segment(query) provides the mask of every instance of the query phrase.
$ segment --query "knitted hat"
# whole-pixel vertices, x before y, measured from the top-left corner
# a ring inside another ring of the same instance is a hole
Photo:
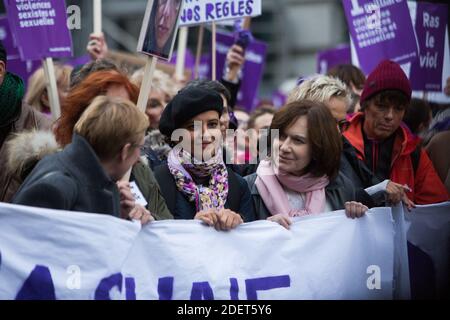
[[[411,98],[411,94],[412,92],[409,80],[401,68],[397,63],[388,60],[384,60],[371,72],[366,81],[361,95],[360,102],[361,104],[366,100],[378,93],[385,90],[398,90],[405,94],[409,101]]]
[[[223,111],[223,101],[221,96],[213,90],[197,87],[187,87],[182,90],[168,103],[161,116],[159,127],[160,132],[166,136],[171,137],[173,131],[179,128],[188,121],[199,114],[208,111],[217,111],[221,115]]]

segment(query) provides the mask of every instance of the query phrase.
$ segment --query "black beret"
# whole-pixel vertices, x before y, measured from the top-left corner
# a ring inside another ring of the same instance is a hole
[[[221,115],[223,111],[223,100],[219,93],[212,90],[198,87],[186,87],[179,92],[166,106],[161,116],[159,127],[161,133],[170,138],[173,131],[179,128],[189,120],[202,113],[208,111],[217,111]]]

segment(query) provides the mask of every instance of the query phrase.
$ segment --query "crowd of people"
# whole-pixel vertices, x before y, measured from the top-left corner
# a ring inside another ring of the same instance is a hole
[[[22,79],[8,71],[7,52],[0,46],[0,201],[47,208],[105,214],[128,220],[137,219],[145,224],[153,220],[174,219],[197,219],[219,230],[230,230],[242,223],[265,219],[289,229],[293,217],[316,214],[343,209],[349,218],[361,218],[370,207],[403,204],[409,209],[419,205],[448,201],[450,192],[450,107],[412,98],[410,81],[397,63],[383,60],[367,77],[354,65],[339,65],[325,75],[314,75],[301,80],[288,96],[286,105],[278,109],[266,100],[250,113],[236,104],[245,52],[236,44],[228,51],[226,72],[220,81],[198,80],[182,83],[163,71],[155,71],[146,109],[143,113],[136,106],[144,69],[126,73],[107,57],[107,47],[103,37],[92,35],[87,49],[93,59],[90,63],[73,68],[57,64],[56,72],[62,116],[53,122],[42,68],[29,79],[27,90]],[[132,184],[137,185],[148,205],[138,204],[133,195]]]

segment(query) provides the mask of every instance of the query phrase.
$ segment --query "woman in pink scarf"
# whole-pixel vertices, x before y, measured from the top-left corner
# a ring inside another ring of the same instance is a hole
[[[336,122],[325,105],[311,101],[305,100],[288,104],[275,114],[271,126],[272,156],[268,159],[261,161],[255,174],[246,177],[252,194],[253,203],[259,219],[267,219],[278,223],[287,228],[291,223],[291,217],[322,213],[323,212],[345,209],[348,217],[354,218],[362,216],[369,209],[361,203],[352,201],[356,198],[354,189],[350,180],[343,175],[339,173],[339,167],[342,145]]]

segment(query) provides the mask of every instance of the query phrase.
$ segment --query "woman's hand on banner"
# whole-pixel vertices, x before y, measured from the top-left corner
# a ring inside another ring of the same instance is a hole
[[[149,211],[142,206],[138,204],[136,204],[134,208],[130,211],[129,216],[130,219],[135,220],[140,220],[142,225],[144,225],[150,222],[155,220],[154,218]]]
[[[415,208],[415,204],[409,199],[406,193],[407,192],[411,192],[411,188],[407,185],[403,185],[390,181],[387,186],[386,189],[388,203],[395,205],[402,201],[405,205],[409,211],[414,208]]]
[[[347,217],[353,219],[362,217],[368,209],[369,208],[361,203],[353,201],[348,201],[350,202],[345,202],[345,212]]]
[[[277,214],[267,218],[268,221],[271,221],[279,224],[285,228],[289,230],[292,223],[290,217],[281,214]]]
[[[125,181],[118,181],[116,184],[118,188],[120,196],[120,203],[121,217],[125,219],[128,219],[130,213],[136,205],[136,203],[130,188],[129,182]]]
[[[208,209],[210,210],[205,210],[197,212],[194,218],[195,219],[200,220],[209,226],[216,226],[216,225],[218,221],[218,217],[215,210],[213,209]]]
[[[239,214],[231,210],[227,209],[222,209],[217,212],[218,220],[216,228],[218,230],[222,230],[224,231],[236,228],[238,225],[243,223],[243,219],[242,218]]]

